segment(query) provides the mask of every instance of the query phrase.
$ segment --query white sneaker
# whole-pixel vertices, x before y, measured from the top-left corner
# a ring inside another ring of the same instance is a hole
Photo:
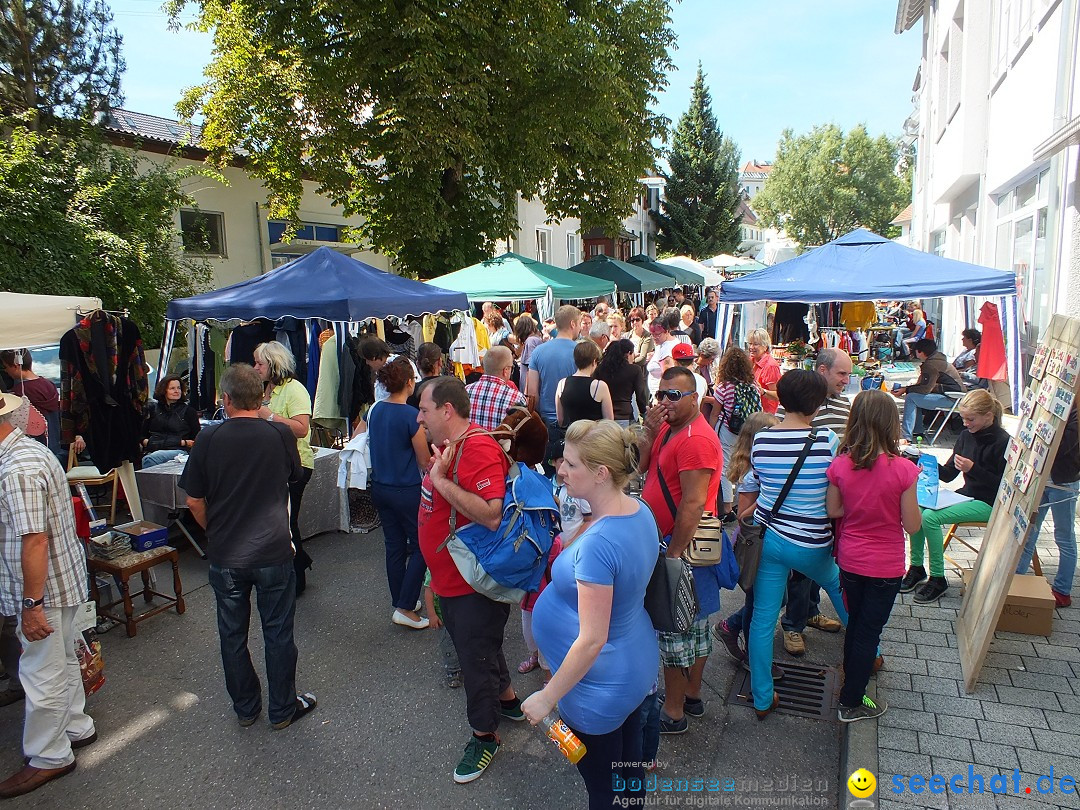
[[[429,624],[429,620],[424,616],[419,620],[415,620],[409,617],[396,608],[392,615],[392,623],[418,630],[428,628]]]

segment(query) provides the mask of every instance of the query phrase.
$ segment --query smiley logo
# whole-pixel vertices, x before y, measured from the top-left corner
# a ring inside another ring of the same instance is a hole
[[[848,783],[848,788],[852,795],[859,798],[864,798],[872,794],[876,788],[876,778],[870,771],[864,768],[860,768],[849,776]]]

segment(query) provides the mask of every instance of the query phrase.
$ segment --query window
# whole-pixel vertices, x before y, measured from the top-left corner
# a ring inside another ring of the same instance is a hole
[[[1023,341],[1030,346],[1034,345],[1047,325],[1051,314],[1051,294],[1054,282],[1052,270],[1046,264],[1049,215],[1048,201],[1050,178],[1047,169],[1021,182],[998,197],[995,248],[995,263],[999,268],[1012,270],[1016,275],[1019,297],[1020,313],[1023,325]]]
[[[566,235],[567,249],[567,266],[572,267],[579,263],[578,237],[576,233],[569,233]]]
[[[931,252],[936,256],[944,258],[945,254],[946,234],[944,229],[931,233]]]
[[[550,240],[551,234],[550,230],[537,228],[536,231],[536,260],[546,264],[550,264]]]
[[[322,223],[301,222],[290,239],[329,242],[341,242],[343,229],[341,226]],[[269,239],[271,244],[276,244],[281,242],[287,227],[287,223],[283,221],[268,221],[268,228]]]
[[[223,218],[223,213],[181,209],[180,214],[180,226],[182,243],[185,251],[198,255],[226,257]]]
[[[601,243],[591,243],[588,248],[588,253],[590,258],[594,256],[606,254],[606,246]]]

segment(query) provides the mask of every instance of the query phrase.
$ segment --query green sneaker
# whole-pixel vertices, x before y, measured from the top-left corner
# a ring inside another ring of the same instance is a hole
[[[521,700],[516,698],[510,704],[500,702],[500,713],[501,717],[517,722],[524,721],[526,718],[521,707]]]
[[[876,719],[883,715],[888,709],[887,703],[882,699],[875,701],[864,695],[860,703],[853,707],[839,706],[838,711],[838,717],[841,723],[849,723],[867,719]]]
[[[493,741],[482,740],[473,735],[466,746],[463,756],[454,773],[454,781],[459,784],[464,784],[479,778],[488,766],[499,747],[498,737]]]

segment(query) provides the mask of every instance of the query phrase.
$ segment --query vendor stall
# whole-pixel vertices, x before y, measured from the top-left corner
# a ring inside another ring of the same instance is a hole
[[[1012,392],[1014,411],[1018,409],[1019,382],[1021,378],[1019,329],[1016,314],[1016,282],[1014,273],[943,258],[903,246],[863,229],[857,229],[842,237],[787,261],[721,284],[721,306],[761,301],[814,303],[842,301],[849,302],[956,296],[1000,297],[998,306],[1008,359],[1008,377]],[[717,336],[725,343],[728,334]]]
[[[58,344],[61,338],[75,323],[81,313],[88,313],[101,308],[103,304],[99,298],[88,296],[67,296],[37,295],[8,292],[0,292],[0,311],[5,315],[0,321],[0,350],[25,348],[30,349]]]

